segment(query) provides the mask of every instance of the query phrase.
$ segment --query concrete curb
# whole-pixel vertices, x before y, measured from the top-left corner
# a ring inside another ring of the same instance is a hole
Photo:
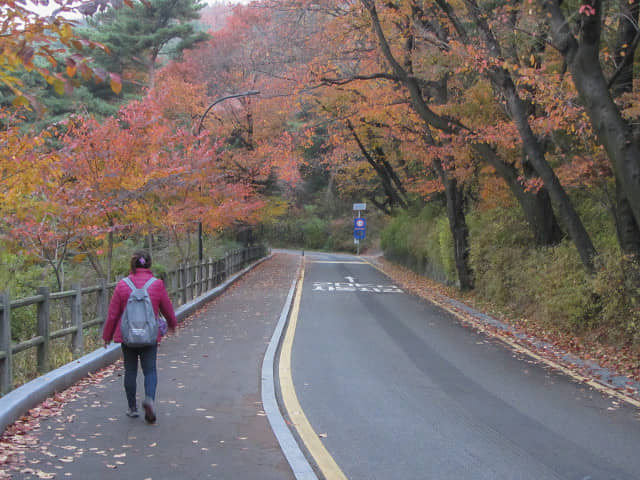
[[[18,418],[56,392],[69,387],[89,374],[113,363],[121,357],[120,344],[111,344],[107,349],[101,348],[35,379],[17,388],[0,398],[0,432],[2,432]],[[203,295],[183,305],[176,310],[176,317],[180,323],[202,306],[218,296],[243,275],[273,255],[268,255],[235,274],[220,285]]]
[[[262,366],[261,394],[263,407],[272,429],[289,464],[297,480],[319,480],[287,424],[283,416],[278,403],[276,392],[277,387],[275,370],[277,361],[277,354],[287,323],[299,275],[300,269],[298,271],[290,289],[278,322],[265,354]]]

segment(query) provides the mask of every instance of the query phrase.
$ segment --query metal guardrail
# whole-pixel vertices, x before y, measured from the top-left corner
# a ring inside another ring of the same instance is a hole
[[[37,372],[42,375],[50,371],[50,340],[71,336],[71,348],[74,359],[84,355],[84,330],[91,327],[102,326],[106,319],[110,295],[116,283],[107,284],[104,280],[100,285],[88,287],[74,285],[70,291],[51,293],[47,287],[39,287],[37,295],[20,299],[11,300],[8,293],[0,293],[0,393],[5,394],[13,389],[13,355],[36,347]],[[211,290],[225,281],[228,277],[248,264],[265,256],[267,252],[266,246],[254,246],[226,253],[224,258],[215,261],[210,259],[194,264],[184,264],[166,274],[163,279],[175,309],[187,303]],[[14,310],[36,305],[36,335],[25,341],[13,344],[11,333],[11,315]],[[52,332],[51,309],[55,302],[62,302],[69,309],[63,316],[63,326]],[[97,294],[96,315],[92,318],[84,318],[83,309],[83,298],[92,294]]]

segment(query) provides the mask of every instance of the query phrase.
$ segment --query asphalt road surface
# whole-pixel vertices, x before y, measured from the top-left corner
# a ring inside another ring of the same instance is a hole
[[[506,345],[462,326],[453,316],[405,292],[375,268],[355,257],[307,253],[301,301],[291,356],[293,382],[302,410],[331,456],[350,480],[397,479],[528,479],[535,480],[558,479],[584,480],[640,478],[640,417],[637,409],[591,388],[509,349]]]

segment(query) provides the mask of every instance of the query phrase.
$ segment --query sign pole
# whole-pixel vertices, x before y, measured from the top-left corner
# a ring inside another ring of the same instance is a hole
[[[366,220],[361,217],[361,211],[366,210],[366,203],[355,203],[352,210],[357,211],[357,217],[354,221],[354,242],[356,245],[356,254],[359,255],[359,250],[360,240],[365,238],[366,224]]]
[[[357,243],[357,249],[356,253],[358,257],[359,255],[359,248],[360,242],[358,238]],[[356,218],[360,218],[361,216],[361,210],[358,209],[357,211],[358,217]]]

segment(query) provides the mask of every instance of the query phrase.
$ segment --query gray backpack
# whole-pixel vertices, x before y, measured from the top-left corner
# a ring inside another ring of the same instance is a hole
[[[158,330],[158,325],[151,300],[148,293],[148,288],[157,279],[154,277],[150,278],[142,288],[138,289],[128,277],[124,277],[124,282],[130,287],[132,291],[130,295],[121,320],[121,331],[124,344],[131,347],[140,347],[154,345],[157,343]]]

